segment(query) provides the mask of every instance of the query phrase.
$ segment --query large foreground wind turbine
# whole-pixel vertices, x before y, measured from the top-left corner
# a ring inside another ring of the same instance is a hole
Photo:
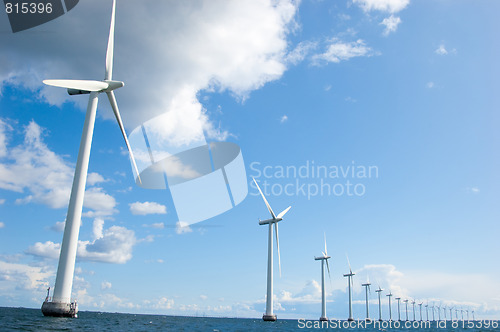
[[[368,279],[367,282],[361,285],[364,287],[365,287],[365,292],[366,310],[366,321],[371,321],[370,317],[369,316],[369,296],[370,286],[371,284]]]
[[[348,282],[349,300],[349,314],[348,321],[354,321],[352,313],[352,295],[353,281],[352,277],[356,274],[352,272],[352,271],[348,257],[347,255],[347,259],[349,267],[350,272],[348,274],[344,274],[343,276],[348,278]]]
[[[90,94],[76,166],[65,225],[52,301],[48,296],[42,306],[42,313],[47,316],[53,316],[76,317],[78,311],[77,302],[71,300],[71,295],[80,225],[88,168],[95,119],[99,93],[106,92],[129,152],[131,160],[134,166],[139,183],[140,181],[139,173],[124,128],[113,91],[124,86],[124,82],[112,80],[115,14],[116,0],[114,0],[112,6],[111,22],[106,55],[105,72],[105,77],[103,81],[85,80],[44,80],[43,83],[53,86],[67,88],[70,95],[81,94]]]
[[[263,316],[263,321],[276,321],[277,318],[275,314],[273,314],[273,227],[273,223],[275,228],[279,270],[281,275],[280,253],[279,248],[278,223],[289,210],[292,207],[290,206],[284,210],[276,216],[268,202],[262,192],[255,179],[253,179],[263,199],[265,204],[269,211],[272,217],[271,219],[263,220],[259,220],[259,225],[269,225],[268,242],[268,255],[267,278],[266,312]]]
[[[321,262],[321,273],[322,273],[321,277],[322,283],[322,311],[320,319],[320,321],[328,321],[328,319],[326,315],[326,305],[325,284],[325,274],[324,270],[325,262],[328,272],[329,278],[331,279],[330,275],[330,271],[328,261],[329,258],[332,258],[327,254],[326,235],[324,235],[324,252],[322,252],[323,255],[319,257],[315,257],[315,260],[320,260]]]

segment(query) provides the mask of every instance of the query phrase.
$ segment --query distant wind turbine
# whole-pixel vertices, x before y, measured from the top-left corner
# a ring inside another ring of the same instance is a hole
[[[446,306],[443,306],[442,310],[443,308],[444,317],[445,322],[447,320],[446,313]]]
[[[329,277],[331,281],[330,272],[330,271],[328,263],[328,259],[331,258],[327,253],[326,235],[324,233],[324,252],[322,252],[322,256],[318,257],[315,257],[315,260],[320,260],[321,262],[321,266],[322,294],[322,311],[320,319],[320,321],[328,321],[328,319],[326,315],[326,305],[325,284],[325,274],[324,270],[325,262],[328,272]]]
[[[438,315],[438,321],[441,321],[441,316],[440,315],[441,311],[439,310],[441,310],[441,306],[439,305],[440,306],[435,306],[437,307]]]
[[[432,310],[432,321],[435,321],[434,306],[434,301],[433,304],[431,308]]]
[[[94,80],[79,80],[57,79],[43,80],[44,84],[52,86],[67,88],[70,95],[81,94],[90,94],[80,144],[68,208],[55,283],[52,301],[47,298],[42,305],[42,313],[46,316],[53,316],[76,317],[78,310],[77,302],[71,300],[71,296],[79,234],[84,197],[87,178],[89,161],[96,114],[99,94],[105,92],[107,95],[129,152],[130,157],[137,175],[137,179],[140,184],[140,177],[121,118],[113,90],[123,87],[124,82],[112,80],[115,18],[116,1],[114,0],[112,6],[111,21],[106,55],[104,80],[100,81]]]
[[[461,313],[462,321],[464,320],[464,316],[463,313],[464,311],[461,307],[461,311],[460,309]]]
[[[371,320],[369,316],[369,296],[370,286],[371,284],[368,279],[367,282],[361,285],[365,287],[365,292],[366,310],[366,321],[371,321]]]
[[[401,297],[397,297],[395,298],[398,302],[398,321],[401,321],[400,310],[400,303]]]
[[[469,321],[469,310],[468,309],[466,310],[467,316],[467,321]]]
[[[388,297],[389,311],[389,320],[392,321],[392,317],[391,302],[391,298],[393,295],[391,291],[389,291],[389,294],[385,295]]]
[[[413,321],[417,320],[416,319],[415,312],[415,303],[416,303],[414,299],[411,303],[413,308]]]
[[[422,306],[423,302],[422,302],[417,305],[419,305],[420,317],[420,321],[422,321]]]
[[[472,310],[473,321],[475,321],[475,319],[474,312],[476,311]]]
[[[278,257],[278,262],[280,275],[281,277],[280,251],[279,250],[278,222],[282,220],[283,216],[290,210],[291,205],[276,216],[268,202],[262,192],[255,179],[253,179],[263,199],[265,204],[269,211],[272,217],[271,219],[263,220],[259,220],[259,225],[269,225],[268,240],[268,256],[267,279],[266,313],[262,316],[264,321],[276,321],[277,318],[275,314],[273,314],[273,228],[273,224],[274,224],[276,235],[276,241]]]
[[[408,299],[406,299],[404,300],[405,304],[406,317],[406,321],[408,321]]]
[[[382,321],[381,304],[381,291],[382,293],[383,289],[382,290],[379,284],[379,288],[374,292],[377,292],[378,293],[379,315],[379,321]]]
[[[452,311],[453,307],[450,307],[448,308],[450,312],[450,320],[454,320],[453,319]]]
[[[426,305],[425,304],[426,312],[426,321],[429,321],[428,308],[428,301]]]
[[[348,263],[349,268],[349,272],[348,274],[344,274],[343,276],[348,278],[348,282],[349,300],[349,316],[348,321],[353,321],[352,308],[352,293],[353,281],[352,277],[356,274],[352,272],[352,271],[348,256],[346,255]]]

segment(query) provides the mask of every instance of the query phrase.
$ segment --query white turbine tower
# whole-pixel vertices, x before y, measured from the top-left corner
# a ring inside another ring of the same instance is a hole
[[[377,286],[379,286],[377,290],[374,291],[378,293],[378,302],[379,306],[378,304],[379,310],[379,321],[382,321],[381,304],[381,291],[382,293],[383,289],[381,289],[380,285]]]
[[[440,311],[441,313],[440,309],[441,311],[441,306],[439,305],[440,306],[435,306],[437,307],[438,315],[438,321],[441,321],[441,318]]]
[[[432,321],[435,321],[434,304],[434,301],[433,304],[431,308],[432,310]]]
[[[324,270],[325,262],[328,272],[328,274],[331,281],[330,271],[328,261],[329,258],[331,258],[327,253],[326,235],[324,235],[324,252],[322,252],[323,255],[319,257],[315,257],[315,260],[320,260],[321,262],[322,294],[322,311],[320,319],[320,321],[328,321],[328,319],[326,315],[326,305],[325,284],[325,274]]]
[[[429,306],[427,301],[427,304],[425,305],[426,311],[426,321],[429,321],[428,308]]]
[[[444,321],[448,320],[447,319],[446,314],[446,309],[447,309],[445,305],[444,305],[442,309],[443,309],[444,317]]]
[[[356,274],[354,273],[353,273],[351,268],[348,256],[346,255],[349,267],[350,272],[348,274],[344,274],[343,276],[348,278],[348,282],[349,300],[349,314],[348,321],[354,321],[352,313],[352,294],[353,282],[352,277]]]
[[[400,310],[400,303],[401,297],[397,297],[395,298],[398,302],[398,321],[401,321]]]
[[[420,321],[422,321],[422,306],[423,302],[422,302],[417,305],[419,305],[420,317]]]
[[[472,311],[471,314],[472,312],[473,321],[475,321],[475,314],[474,316],[475,311],[473,309]]]
[[[408,299],[406,299],[404,300],[405,304],[406,317],[406,321],[408,321]]]
[[[368,279],[367,282],[361,285],[364,287],[365,287],[365,292],[366,310],[366,321],[371,321],[370,317],[369,316],[369,296],[370,286],[371,284]]]
[[[138,181],[140,182],[139,173],[124,128],[113,91],[124,86],[124,82],[112,80],[115,16],[116,0],[113,0],[112,11],[105,66],[105,77],[103,81],[85,80],[44,80],[43,83],[53,86],[67,88],[70,95],[81,94],[90,94],[80,145],[71,192],[59,260],[52,302],[48,296],[42,306],[42,311],[45,316],[76,317],[78,310],[77,302],[71,300],[71,295],[82,210],[87,176],[92,139],[98,100],[98,96],[102,91],[106,93],[130,154],[130,157],[135,169]]]
[[[276,216],[268,202],[262,192],[255,179],[253,179],[263,199],[265,204],[269,211],[273,219],[261,220],[259,218],[259,225],[269,225],[268,240],[268,255],[267,278],[266,312],[263,316],[263,321],[276,321],[277,318],[275,314],[273,314],[273,228],[273,224],[274,224],[276,235],[276,241],[278,257],[278,262],[280,275],[281,277],[280,251],[279,250],[278,222],[282,220],[283,216],[288,212],[291,207],[291,205]]]
[[[454,320],[453,319],[452,311],[453,307],[450,307],[448,308],[450,312],[450,320]]]
[[[414,299],[411,303],[412,303],[413,311],[413,321],[417,320],[416,319],[415,312],[415,303],[416,303]]]
[[[385,295],[388,297],[389,309],[389,320],[392,321],[392,315],[391,302],[391,298],[393,295],[391,291],[389,291],[389,294]]]

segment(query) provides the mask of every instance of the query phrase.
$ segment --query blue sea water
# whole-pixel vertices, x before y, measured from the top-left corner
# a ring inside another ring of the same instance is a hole
[[[320,323],[315,321],[293,320],[279,320],[275,322],[264,322],[260,319],[219,318],[199,317],[188,317],[157,315],[110,313],[79,311],[79,318],[64,318],[44,317],[40,309],[12,308],[0,307],[0,331],[41,331],[152,331],[206,331],[210,332],[237,331],[311,331],[318,330],[314,325]],[[336,322],[338,323],[328,322],[321,330],[378,331],[465,331],[500,331],[500,329],[491,327],[486,328],[480,327],[478,322],[470,322],[469,328],[467,322],[457,322],[458,326],[452,327],[450,322],[439,328],[434,324],[431,328],[381,328],[377,327],[351,328],[342,327],[346,322]]]

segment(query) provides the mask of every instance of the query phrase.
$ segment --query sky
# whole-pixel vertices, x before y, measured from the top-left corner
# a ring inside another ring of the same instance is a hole
[[[347,254],[354,273],[353,317],[364,318],[364,292],[361,283],[371,280],[370,314],[377,315],[375,287],[383,288],[383,317],[388,319],[387,294],[436,305],[474,310],[476,318],[500,318],[499,216],[500,122],[500,42],[497,37],[500,2],[486,1],[343,0],[193,1],[117,1],[114,77],[126,85],[115,92],[127,132],[156,117],[166,115],[161,130],[169,144],[179,151],[187,150],[194,138],[204,142],[230,141],[241,148],[249,194],[233,208],[198,223],[180,221],[170,189],[147,189],[136,185],[127,150],[106,98],[100,98],[93,138],[73,289],[80,310],[260,318],[265,310],[267,254],[267,229],[257,222],[270,216],[251,178],[256,178],[276,213],[292,206],[279,227],[282,276],[279,276],[275,249],[274,308],[278,318],[318,318],[321,312],[321,266],[313,257],[322,255],[326,236],[331,274],[326,284],[328,318],[347,318]],[[112,1],[82,1],[66,15],[29,30],[12,34],[6,15],[0,13],[0,306],[40,307],[49,286],[53,286],[73,175],[88,96],[68,96],[65,90],[41,84],[46,78],[102,79]],[[205,207],[203,199],[191,202],[193,211]]]

